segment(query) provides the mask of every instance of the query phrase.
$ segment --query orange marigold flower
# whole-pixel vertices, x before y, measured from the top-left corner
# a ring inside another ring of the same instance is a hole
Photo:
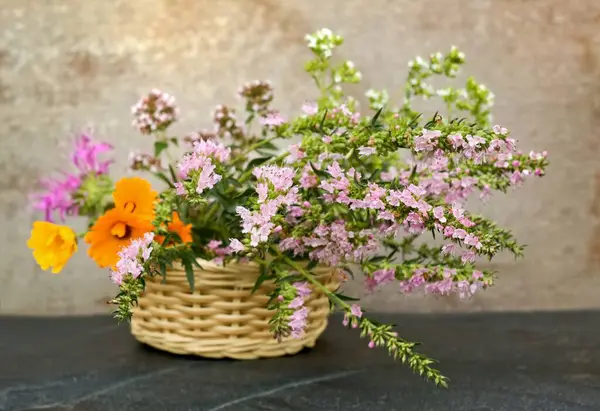
[[[153,190],[149,182],[139,177],[132,177],[128,178],[123,178],[118,181],[113,192],[113,196],[115,207],[134,214],[140,218],[149,221],[154,220],[154,210],[157,199],[157,192]]]
[[[57,225],[49,222],[41,221],[36,221],[33,225],[30,238],[27,243],[28,247],[33,250],[33,256],[43,271],[52,268],[52,273],[59,273],[71,257],[77,250],[77,238],[75,232],[68,226]]]
[[[176,233],[181,239],[184,244],[192,242],[193,240],[191,232],[192,228],[192,224],[185,224],[180,218],[179,214],[175,210],[172,214],[171,221],[167,225],[167,229],[169,232]],[[156,240],[160,245],[164,240],[164,236],[156,236]]]
[[[86,234],[85,239],[86,243],[90,244],[88,255],[101,267],[114,267],[119,258],[118,253],[122,247],[127,246],[132,239],[143,237],[145,233],[153,231],[153,226],[151,222],[121,208],[113,208],[100,217]]]

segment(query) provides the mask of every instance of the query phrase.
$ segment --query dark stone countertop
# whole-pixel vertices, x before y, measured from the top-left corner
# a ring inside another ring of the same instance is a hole
[[[567,312],[563,313],[429,315],[383,315],[374,317],[396,323],[406,338],[426,341],[421,350],[442,362],[438,365],[451,380],[450,389],[440,389],[414,375],[403,366],[393,362],[382,349],[371,350],[355,331],[342,328],[339,317],[333,317],[329,328],[315,348],[290,357],[253,361],[209,360],[169,355],[140,345],[129,334],[127,325],[119,326],[109,317],[49,318],[30,318],[0,317],[0,410],[144,411],[248,411],[252,410],[301,411],[339,410],[378,411],[522,411],[600,411],[600,312]]]

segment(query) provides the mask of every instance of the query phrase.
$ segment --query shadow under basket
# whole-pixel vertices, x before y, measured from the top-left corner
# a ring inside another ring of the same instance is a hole
[[[146,288],[133,312],[131,323],[131,332],[138,341],[167,352],[214,358],[253,359],[265,357],[277,357],[297,353],[305,347],[313,347],[317,339],[326,328],[330,311],[328,298],[312,286],[312,293],[304,300],[309,312],[304,335],[300,338],[286,338],[279,342],[272,337],[269,321],[275,312],[266,308],[269,300],[268,294],[274,287],[272,283],[266,282],[251,295],[252,290],[259,275],[259,266],[254,263],[231,263],[224,267],[205,261],[198,261],[203,268],[195,268],[195,291],[192,295],[184,270],[180,266],[169,269],[164,284],[162,276],[146,278]],[[334,291],[341,285],[337,269],[318,267],[312,270],[318,280],[330,290]]]

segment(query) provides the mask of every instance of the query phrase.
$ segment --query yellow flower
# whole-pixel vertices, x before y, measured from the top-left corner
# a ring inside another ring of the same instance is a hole
[[[39,221],[34,222],[30,237],[27,243],[28,247],[33,250],[33,256],[43,271],[52,268],[52,273],[59,273],[71,257],[77,250],[77,238],[75,233],[70,227],[58,225],[48,222]]]

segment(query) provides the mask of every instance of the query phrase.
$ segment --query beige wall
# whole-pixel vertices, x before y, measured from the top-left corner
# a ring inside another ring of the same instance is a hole
[[[327,0],[284,1],[270,0],[136,0],[118,1],[0,0],[0,313],[41,314],[76,314],[107,311],[104,301],[115,292],[105,273],[95,268],[81,252],[62,274],[56,277],[37,269],[24,243],[35,215],[27,209],[26,192],[36,188],[36,179],[61,166],[64,156],[57,145],[65,141],[69,133],[89,124],[118,148],[118,160],[124,167],[129,147],[150,148],[150,141],[133,133],[128,110],[140,94],[155,86],[178,96],[184,119],[176,128],[183,133],[209,124],[209,112],[218,102],[235,102],[234,92],[244,80],[271,79],[277,90],[276,104],[284,111],[296,110],[304,99],[311,98],[300,65],[308,55],[303,45],[304,34],[324,26],[339,31],[348,38],[341,55],[356,62],[365,74],[361,94],[369,87],[387,87],[400,91],[408,58],[457,45],[468,55],[468,71],[490,87],[497,96],[496,119],[519,136],[523,149],[548,149],[552,163],[547,176],[486,206],[483,211],[511,229],[529,246],[525,259],[516,263],[507,257],[496,263],[501,275],[497,286],[468,302],[401,297],[392,289],[369,299],[368,307],[389,310],[508,309],[600,307],[600,162],[597,155],[600,138],[600,3],[596,0],[527,0]]]

